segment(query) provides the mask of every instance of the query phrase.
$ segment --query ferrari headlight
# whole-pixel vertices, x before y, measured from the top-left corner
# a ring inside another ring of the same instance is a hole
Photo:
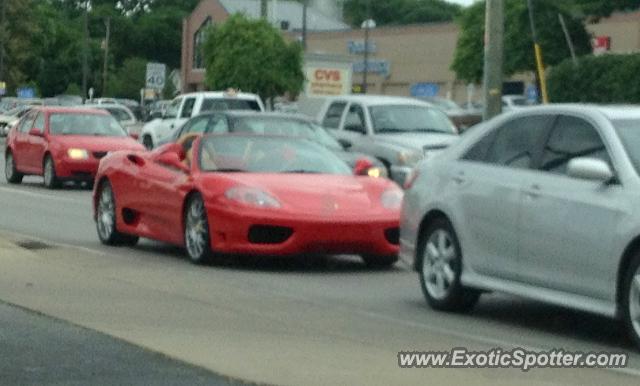
[[[67,154],[69,158],[76,160],[88,159],[89,156],[87,150],[83,149],[71,148],[67,150]]]
[[[396,188],[392,188],[385,191],[381,196],[381,203],[384,208],[391,209],[400,209],[402,202],[404,193],[400,190]]]
[[[225,197],[230,200],[247,205],[263,208],[280,208],[281,206],[279,201],[267,193],[257,188],[245,187],[233,187],[225,192]]]
[[[422,152],[418,151],[406,151],[406,150],[398,153],[398,155],[397,159],[399,164],[402,165],[409,165],[409,166],[417,164],[423,157],[424,156]]]

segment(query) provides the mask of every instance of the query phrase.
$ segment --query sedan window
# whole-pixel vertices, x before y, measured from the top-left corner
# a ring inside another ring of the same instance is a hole
[[[513,119],[505,124],[499,130],[492,146],[487,155],[487,161],[491,163],[518,168],[528,168],[532,166],[534,154],[545,134],[549,125],[554,117],[541,115],[539,116],[530,116]]]
[[[597,131],[593,126],[584,120],[579,118],[567,116],[561,116],[558,120],[544,148],[540,169],[554,173],[565,174],[568,164],[573,158],[582,157],[589,157],[598,158],[610,164],[610,160],[606,148]]]

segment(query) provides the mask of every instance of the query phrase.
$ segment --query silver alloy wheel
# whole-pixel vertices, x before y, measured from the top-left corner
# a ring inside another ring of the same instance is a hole
[[[44,181],[46,186],[52,186],[53,184],[54,172],[52,159],[48,156],[45,161],[44,174]]]
[[[185,225],[185,244],[190,257],[194,260],[200,260],[204,255],[207,247],[208,237],[208,228],[206,220],[206,215],[204,205],[201,199],[192,200],[187,213]]]
[[[115,206],[111,189],[109,185],[104,185],[101,191],[98,204],[97,213],[97,224],[100,237],[104,240],[109,240],[112,236],[115,226]]]
[[[640,268],[639,266],[634,274],[629,286],[629,315],[632,326],[635,332],[636,336],[640,337]]]
[[[10,180],[14,177],[14,164],[13,157],[11,153],[8,153],[5,160],[5,176],[8,182]]]
[[[446,230],[441,228],[434,231],[429,238],[424,249],[422,263],[422,273],[427,290],[434,299],[441,300],[447,297],[453,285],[456,276],[453,264],[457,256],[457,254],[452,235]]]

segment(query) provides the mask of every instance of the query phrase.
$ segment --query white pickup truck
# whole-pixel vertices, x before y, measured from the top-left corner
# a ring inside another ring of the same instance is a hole
[[[231,91],[225,92],[198,92],[181,95],[172,100],[172,101],[161,118],[155,119],[145,124],[139,138],[143,145],[149,149],[153,148],[170,141],[173,137],[176,131],[189,119],[203,112],[234,110],[245,110],[264,111],[264,106],[262,101],[258,95],[246,93],[239,93]]]

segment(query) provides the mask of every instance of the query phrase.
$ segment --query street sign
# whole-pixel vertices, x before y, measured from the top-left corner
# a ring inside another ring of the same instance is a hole
[[[166,69],[165,64],[159,63],[151,63],[147,63],[146,72],[146,88],[157,89],[163,89],[165,85]]]
[[[35,98],[35,89],[31,87],[21,87],[17,89],[17,97],[19,98],[28,99]]]
[[[418,97],[434,97],[438,95],[440,89],[440,85],[436,83],[416,83],[411,86],[410,93],[411,91],[411,96]]]

